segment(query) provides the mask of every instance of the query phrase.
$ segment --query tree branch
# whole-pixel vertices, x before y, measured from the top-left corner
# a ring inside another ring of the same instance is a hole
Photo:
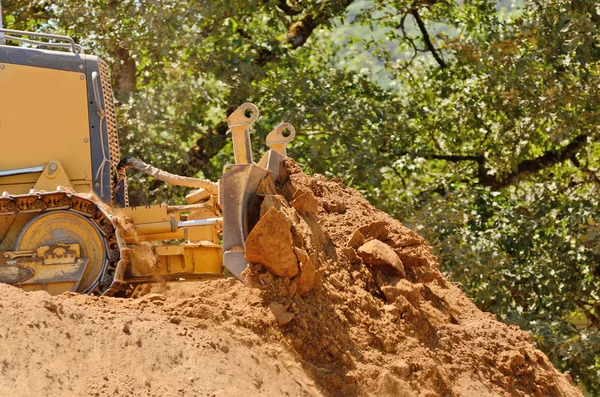
[[[294,16],[299,15],[302,11],[299,9],[295,7],[288,5],[286,0],[279,0],[277,5],[277,9],[278,8],[283,11],[286,15],[290,16]]]
[[[427,48],[432,54],[435,59],[442,69],[446,68],[447,64],[445,62],[437,52],[434,46],[426,29],[425,25],[418,12],[417,6],[413,6],[413,8],[409,12],[414,18],[419,28],[423,37],[424,42]]]
[[[598,174],[598,170],[594,170],[589,168],[586,166],[582,165],[575,155],[571,159],[570,157],[571,162],[583,173],[589,177],[597,186],[600,186],[600,178]]]
[[[303,45],[308,39],[312,33],[317,27],[346,9],[355,0],[344,0],[339,2],[336,6],[329,7],[318,13],[308,13],[303,16],[291,26],[282,43],[285,45],[289,45],[291,49],[295,49]]]
[[[504,188],[517,183],[524,177],[568,160],[575,158],[577,153],[587,142],[589,138],[587,134],[582,134],[577,136],[574,140],[567,145],[557,150],[551,150],[533,159],[524,160],[518,164],[516,170],[510,173],[499,180],[494,176],[488,174],[484,167],[479,167],[478,172],[478,178],[480,183],[485,186],[489,186],[493,190],[500,190]]]
[[[484,156],[470,155],[447,155],[437,154],[433,154],[428,158],[433,159],[444,160],[452,162],[469,161],[474,161],[478,163],[484,163],[485,161]]]
[[[403,152],[399,153],[400,156],[407,155],[411,155],[421,157],[430,160],[442,160],[455,163],[466,161],[473,161],[477,163],[477,179],[479,184],[489,187],[492,190],[497,191],[516,184],[528,175],[533,174],[542,170],[563,162],[570,159],[576,167],[581,167],[576,157],[579,150],[587,144],[589,136],[586,134],[581,134],[573,139],[568,145],[556,150],[551,150],[538,157],[521,161],[517,166],[515,170],[499,179],[494,175],[489,174],[489,169],[486,165],[486,158],[482,155],[465,155],[426,153],[419,153]],[[597,183],[598,177],[592,170],[581,169]]]
[[[113,87],[114,93],[117,98],[122,99],[122,96],[136,91],[137,87],[137,67],[136,62],[129,50],[117,44],[111,47],[109,42],[107,43],[108,51],[112,58],[117,60],[114,65],[112,72],[114,82]]]

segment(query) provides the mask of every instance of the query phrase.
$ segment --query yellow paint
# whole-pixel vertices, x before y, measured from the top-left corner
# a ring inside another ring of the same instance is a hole
[[[87,258],[76,258],[71,255],[65,256],[58,261],[48,255],[48,257],[43,259],[38,256],[20,257],[14,260],[6,260],[0,267],[7,266],[3,269],[20,269],[25,272],[31,272],[29,276],[25,273],[23,278],[12,285],[18,286],[28,291],[37,290],[44,290],[53,296],[61,293],[70,291],[74,292],[81,280],[81,276],[89,261]],[[60,248],[56,247],[41,247],[37,250],[45,251],[52,250],[53,253],[59,253]]]
[[[91,171],[90,132],[88,113],[86,79],[83,73],[56,70],[4,63],[4,68],[0,70],[0,137],[4,143],[0,147],[0,170],[8,170],[46,165],[53,160],[60,161],[71,181],[91,181],[93,176]],[[0,190],[15,194],[28,192],[37,181],[38,173],[33,180],[31,175],[0,178]]]
[[[134,238],[130,238],[126,237],[126,243],[135,243],[136,241],[147,242],[154,241],[177,240],[185,239],[185,230],[179,229],[177,232],[171,233],[148,234],[144,235],[139,235]]]
[[[177,231],[177,224],[174,220],[172,221],[150,222],[151,223],[135,224],[136,234],[140,235],[163,234],[175,232]]]
[[[204,189],[200,188],[200,189],[195,190],[185,196],[186,200],[189,204],[192,204],[199,203],[208,199],[211,195],[211,193]]]
[[[208,225],[206,226],[198,226],[189,228],[186,230],[187,234],[187,239],[192,242],[203,241],[208,241],[215,244],[219,243],[218,229],[213,225]],[[196,210],[192,212],[188,215],[188,220],[198,220],[217,217],[219,216],[213,208],[208,207]]]
[[[69,177],[66,173],[60,161],[55,160],[48,163],[45,168],[41,175],[34,186],[34,190],[54,191],[59,186],[67,188],[72,188],[71,183]]]
[[[235,161],[236,164],[252,164],[252,156],[249,138],[249,130],[251,126],[258,118],[259,114],[258,109],[254,104],[249,103],[245,103],[237,108],[228,118],[228,125],[231,130]]]
[[[131,264],[126,273],[125,278],[126,282],[136,282],[160,279],[174,280],[179,278],[188,279],[202,278],[209,275],[220,276],[222,272],[222,253],[221,246],[207,243],[189,244],[179,245],[167,245],[150,247],[146,246],[134,249],[131,256]],[[154,264],[150,258],[155,259]]]
[[[162,204],[160,205],[156,205],[144,207],[130,207],[122,209],[122,213],[127,216],[130,217],[134,224],[138,225],[146,223],[169,222],[173,219],[178,222],[179,220],[179,214],[169,214],[167,211],[167,205]]]

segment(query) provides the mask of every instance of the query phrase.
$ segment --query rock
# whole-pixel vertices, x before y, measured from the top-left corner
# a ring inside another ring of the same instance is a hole
[[[51,312],[57,313],[59,308],[57,304],[50,300],[45,300],[43,303],[44,308],[50,311]]]
[[[418,283],[414,284],[405,279],[404,279],[397,282],[395,286],[399,294],[407,298],[409,302],[413,304],[417,304],[421,299],[421,290],[423,285]]]
[[[308,254],[305,250],[294,247],[294,251],[299,262],[301,267],[301,272],[298,281],[297,292],[301,295],[308,293],[313,287],[315,282],[316,276],[316,270],[312,260]]]
[[[297,338],[296,338],[292,341],[292,345],[296,351],[300,350],[303,344],[303,341],[301,339]]]
[[[323,202],[323,207],[327,212],[332,213],[345,213],[346,211],[346,204],[342,201],[341,200],[331,199],[331,200]]]
[[[366,240],[365,239],[362,233],[358,230],[356,230],[348,241],[346,245],[352,248],[357,249],[363,245],[364,245]]]
[[[288,208],[287,202],[283,196],[277,195],[266,195],[264,198],[262,203],[260,207],[260,216],[263,217],[272,207],[280,211],[285,208]]]
[[[365,239],[376,239],[381,240],[386,238],[389,234],[387,227],[388,223],[385,221],[375,221],[365,226],[361,227],[356,231],[360,232],[363,235]]]
[[[318,203],[319,203],[317,199],[311,191],[304,191],[297,195],[291,204],[297,211],[301,213],[316,214],[318,210]]]
[[[145,301],[155,302],[160,301],[165,301],[166,299],[166,297],[164,295],[156,293],[150,293],[146,295],[141,298]]]
[[[348,259],[350,263],[355,263],[359,261],[359,258],[357,253],[355,249],[351,247],[344,247],[343,249],[343,253],[345,254]]]
[[[400,314],[398,308],[394,305],[390,304],[382,306],[382,309],[384,312],[389,313],[393,316],[395,317],[399,317]]]
[[[276,189],[272,174],[270,173],[265,177],[263,178],[259,184],[258,188],[257,186],[256,194],[263,195],[273,195],[277,194],[277,189]]]
[[[290,323],[295,317],[293,313],[287,312],[285,307],[281,303],[274,302],[269,305],[269,308],[280,326],[284,326]]]
[[[400,294],[399,290],[394,286],[384,285],[380,287],[380,288],[384,295],[387,302],[389,303],[393,303]]]
[[[391,368],[392,372],[403,379],[408,379],[411,373],[410,366],[406,361],[399,359],[396,362],[392,363]]]
[[[287,287],[288,295],[289,298],[293,298],[296,294],[298,291],[298,282],[296,278],[294,281],[290,283]]]
[[[342,291],[348,286],[345,283],[337,278],[336,275],[332,275],[328,277],[328,279],[329,283],[335,288],[340,291]]]
[[[293,277],[297,275],[299,270],[296,256],[293,249],[291,227],[291,223],[284,213],[274,208],[270,208],[260,219],[250,233],[245,243],[246,253],[245,257],[248,261],[261,264],[270,271],[273,275],[283,277]]]
[[[358,254],[365,263],[375,269],[385,273],[397,275],[405,278],[405,273],[403,265],[401,261],[393,250],[393,249],[384,243],[378,240],[371,240],[361,246],[358,250]]]

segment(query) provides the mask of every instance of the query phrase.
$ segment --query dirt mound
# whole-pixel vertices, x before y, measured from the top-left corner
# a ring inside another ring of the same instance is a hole
[[[384,213],[375,209],[356,190],[347,188],[338,180],[328,181],[323,176],[307,177],[293,161],[289,161],[283,174],[277,182],[276,191],[284,197],[261,203],[261,212],[278,211],[285,215],[294,249],[308,255],[297,255],[300,266],[299,275],[291,278],[275,277],[261,295],[266,304],[277,305],[276,316],[287,314],[281,334],[303,359],[308,369],[327,395],[393,396],[581,396],[568,377],[556,371],[546,356],[530,344],[529,335],[517,328],[501,324],[491,314],[482,312],[439,273],[437,259],[421,237]],[[311,265],[306,272],[317,274],[313,289],[299,292],[305,272],[302,259],[307,256]],[[267,266],[252,263],[249,275],[264,282]],[[271,237],[280,241],[282,233]],[[262,227],[260,220],[253,231]]]
[[[440,274],[430,248],[422,238],[367,203],[359,193],[337,181],[305,176],[293,161],[288,161],[279,181],[261,186],[265,195],[255,208],[264,215],[255,225],[247,247],[252,263],[246,275],[261,288],[248,288],[233,279],[161,286],[139,299],[99,298],[69,294],[52,298],[42,292],[28,293],[0,284],[0,395],[21,396],[71,395],[76,396],[231,396],[235,395],[300,396],[581,396],[568,377],[555,370],[545,355],[531,346],[528,333],[496,321],[492,315],[482,312]]]
[[[321,395],[294,355],[279,343],[280,338],[270,336],[274,329],[268,319],[268,310],[263,307],[258,291],[249,289],[232,279],[177,286],[174,292],[152,293],[138,299],[101,298],[71,294],[51,297],[44,292],[27,293],[12,287],[0,284],[0,396],[157,396],[316,396]]]

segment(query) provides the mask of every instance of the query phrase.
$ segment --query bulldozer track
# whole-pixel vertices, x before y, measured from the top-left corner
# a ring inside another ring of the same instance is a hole
[[[112,216],[93,194],[83,194],[67,191],[58,191],[49,192],[33,192],[21,195],[12,195],[5,193],[0,196],[0,216],[12,216],[26,213],[30,214],[45,213],[56,211],[67,211],[83,215],[93,223],[101,234],[107,248],[105,259],[102,269],[96,280],[84,293],[95,295],[112,295],[117,292],[120,287],[120,283],[114,281],[123,257],[122,252],[124,246],[120,238],[123,234],[116,218]]]

